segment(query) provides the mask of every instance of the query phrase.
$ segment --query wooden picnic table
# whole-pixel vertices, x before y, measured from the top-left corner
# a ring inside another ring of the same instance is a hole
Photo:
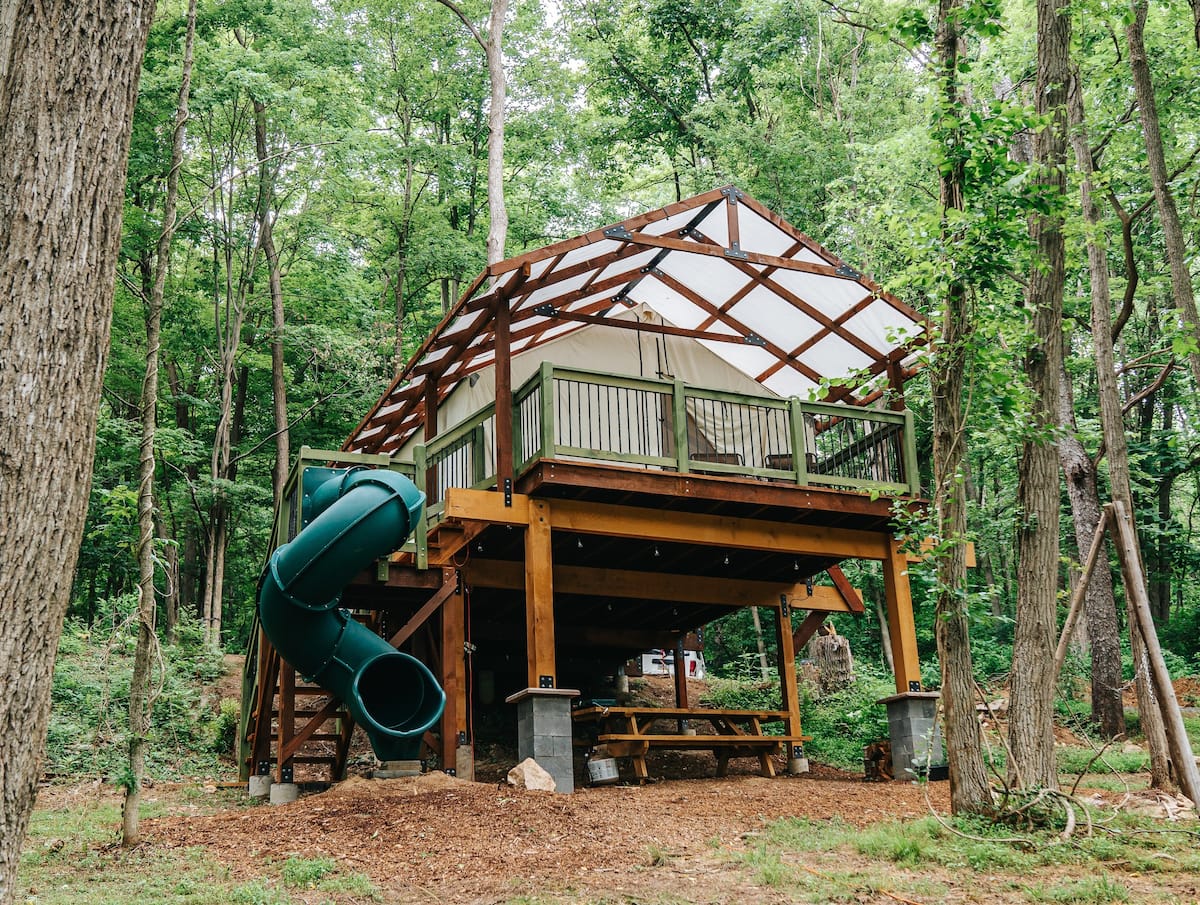
[[[787,719],[788,711],[642,707],[590,705],[573,710],[573,720],[590,728],[589,745],[605,745],[612,756],[630,758],[635,775],[641,782],[649,778],[644,757],[651,748],[690,750],[712,750],[717,759],[717,777],[726,776],[729,759],[741,757],[757,757],[763,776],[775,777],[775,768],[771,757],[784,746],[811,740],[808,736],[764,735],[762,724]],[[664,720],[708,723],[712,732],[692,734],[654,730],[653,723]]]

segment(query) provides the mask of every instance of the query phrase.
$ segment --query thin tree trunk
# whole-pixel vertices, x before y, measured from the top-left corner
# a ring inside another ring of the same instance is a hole
[[[189,0],[181,79],[164,200],[162,228],[156,249],[153,286],[147,304],[146,325],[147,343],[145,371],[141,395],[142,422],[139,455],[138,528],[137,556],[139,575],[137,598],[138,632],[130,690],[129,715],[129,769],[123,804],[122,843],[126,848],[140,843],[139,809],[141,785],[144,775],[153,701],[151,690],[152,661],[157,643],[155,628],[156,607],[154,542],[155,538],[154,446],[156,431],[162,310],[171,247],[175,231],[179,173],[182,168],[190,89],[196,17],[196,0]]]
[[[488,120],[489,128],[488,153],[488,180],[489,230],[487,240],[487,261],[490,266],[504,259],[508,220],[504,190],[504,152],[506,101],[506,81],[503,59],[503,31],[509,0],[492,0],[489,31],[486,50],[491,91]]]
[[[1056,644],[1057,584],[1059,549],[1059,505],[1058,460],[1051,435],[1058,421],[1059,387],[1063,356],[1062,310],[1065,257],[1061,210],[1065,189],[1066,135],[1066,92],[1069,69],[1070,20],[1065,0],[1038,0],[1036,110],[1052,119],[1035,137],[1035,166],[1050,210],[1032,217],[1030,231],[1037,248],[1027,293],[1027,304],[1033,310],[1034,344],[1026,355],[1025,368],[1034,399],[1032,432],[1023,443],[1018,483],[1018,595],[1014,640],[1009,739],[1013,759],[1009,766],[1010,782],[1027,788],[1058,788],[1053,733],[1053,655]]]
[[[935,632],[942,673],[942,702],[951,794],[951,808],[954,813],[983,813],[994,807],[982,755],[981,732],[975,709],[975,693],[966,604],[966,503],[964,495],[965,433],[963,419],[963,392],[967,347],[972,329],[967,308],[967,286],[957,277],[950,278],[941,305],[940,340],[931,371],[935,505],[939,538],[950,545],[937,562],[938,588],[935,619]],[[957,123],[964,112],[957,79],[960,38],[958,21],[962,7],[961,0],[940,0],[935,44],[942,123]],[[960,152],[962,137],[956,126],[938,126],[946,132],[936,137],[948,148],[940,179],[940,202],[943,212],[943,243],[949,248],[957,238],[949,232],[948,212],[965,210],[965,173]]]
[[[10,905],[17,892],[16,870],[35,797],[48,724],[52,670],[75,569],[92,480],[97,412],[109,342],[115,268],[120,242],[129,137],[143,52],[154,8],[153,2],[96,0],[88,5],[14,0],[0,8],[0,156],[5,172],[0,184],[0,332],[5,341],[0,367],[0,588],[4,588],[4,614],[0,628],[0,904]]]
[[[1127,27],[1130,69],[1141,120],[1148,166],[1163,233],[1164,244],[1170,272],[1173,297],[1186,333],[1200,344],[1200,323],[1188,265],[1186,242],[1169,182],[1157,105],[1144,42],[1144,29],[1148,5],[1147,0],[1132,0],[1131,18]],[[1193,351],[1187,355],[1196,390],[1200,392],[1200,353]]]
[[[259,167],[260,195],[264,200],[261,208],[260,227],[262,249],[268,266],[268,283],[272,306],[272,335],[271,339],[272,391],[276,456],[273,472],[273,499],[275,511],[279,508],[288,474],[290,457],[284,351],[285,312],[282,289],[280,261],[273,237],[273,219],[270,200],[273,195],[273,181],[267,169],[268,163],[265,106],[256,100],[254,104],[255,120],[255,141]]]

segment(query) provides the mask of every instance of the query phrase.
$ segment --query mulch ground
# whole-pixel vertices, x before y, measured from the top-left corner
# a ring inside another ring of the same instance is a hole
[[[497,902],[534,890],[585,889],[614,894],[637,888],[638,872],[653,866],[673,866],[684,891],[699,875],[730,872],[728,856],[718,856],[718,849],[745,850],[747,836],[783,817],[835,818],[860,826],[888,819],[918,816],[928,811],[922,790],[908,783],[870,784],[830,769],[817,767],[807,776],[769,779],[753,775],[664,781],[644,786],[613,786],[580,790],[572,795],[531,792],[433,774],[399,780],[352,779],[287,806],[263,806],[202,816],[162,818],[144,823],[150,845],[167,848],[201,846],[235,871],[255,872],[265,861],[290,857],[331,857],[369,876],[396,901]],[[940,782],[930,787],[933,804],[942,812],[948,807],[948,787]],[[720,901],[731,901],[729,885],[709,884]]]

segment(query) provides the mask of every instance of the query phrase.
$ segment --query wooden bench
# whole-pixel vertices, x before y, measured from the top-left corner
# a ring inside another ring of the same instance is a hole
[[[775,769],[771,756],[785,746],[810,740],[808,736],[763,735],[762,723],[787,719],[787,711],[726,710],[714,709],[614,707],[591,706],[577,709],[574,713],[575,722],[596,725],[596,733],[587,744],[604,744],[613,756],[630,758],[635,775],[641,782],[649,778],[644,756],[653,748],[669,750],[712,750],[717,760],[717,777],[725,776],[730,758],[757,757],[763,776],[774,777]],[[713,732],[701,734],[651,732],[651,725],[658,720],[707,721]]]

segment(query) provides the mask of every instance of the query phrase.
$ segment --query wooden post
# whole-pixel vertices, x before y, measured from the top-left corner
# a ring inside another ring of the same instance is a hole
[[[1200,776],[1183,721],[1176,694],[1165,663],[1150,608],[1135,527],[1123,501],[1115,500],[1110,505],[1118,539],[1117,550],[1121,564],[1128,599],[1132,602],[1151,666],[1152,678],[1161,709],[1176,779],[1185,795],[1200,808]]]
[[[442,659],[441,679],[446,698],[446,703],[441,722],[441,761],[443,770],[456,767],[460,733],[465,733],[467,728],[467,706],[465,656],[465,618],[464,599],[461,593],[456,592],[449,595],[441,607],[441,640]],[[443,586],[457,588],[457,577],[454,568],[443,568]]]
[[[779,655],[779,669],[781,684],[782,709],[788,712],[784,734],[788,736],[797,736],[801,735],[800,705],[795,664],[795,649],[793,645],[793,633],[789,606],[776,609],[776,626]]]
[[[285,766],[291,766],[290,757],[286,762],[282,756],[285,747],[292,739],[294,735],[295,694],[296,672],[293,666],[285,660],[281,660],[280,667],[277,742],[277,751],[279,755],[276,766],[275,782],[284,783],[283,774]]]
[[[898,694],[921,690],[919,659],[917,649],[906,556],[900,549],[900,542],[893,536],[888,539],[888,553],[883,562],[883,574],[888,626],[893,653],[895,681]]]
[[[494,356],[495,360],[495,453],[497,489],[503,491],[505,479],[513,478],[513,412],[510,329],[511,312],[507,295],[501,293],[496,299]]]
[[[1053,676],[1056,680],[1061,672],[1069,642],[1078,619],[1083,610],[1083,604],[1090,578],[1103,548],[1103,542],[1106,529],[1110,516],[1110,510],[1106,507],[1102,512],[1092,543],[1072,598],[1056,651]]]
[[[685,709],[689,708],[687,681],[687,675],[686,652],[684,646],[684,636],[681,632],[675,640],[674,651],[674,663],[673,668],[676,703],[676,708]],[[682,733],[687,729],[687,721],[681,718],[678,722],[678,729]]]
[[[528,688],[557,687],[555,657],[551,532],[550,505],[544,501],[531,501],[528,525],[525,540],[525,575]]]

